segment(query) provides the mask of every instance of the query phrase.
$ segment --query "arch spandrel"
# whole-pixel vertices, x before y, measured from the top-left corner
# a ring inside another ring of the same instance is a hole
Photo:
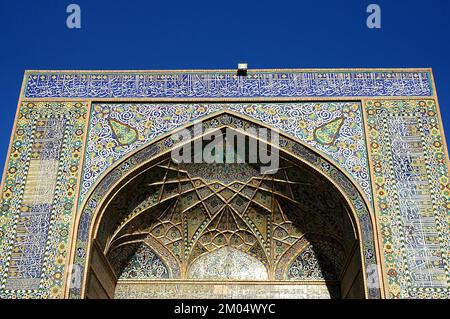
[[[359,232],[358,236],[364,239],[361,243],[365,268],[371,265],[376,265],[377,252],[370,213],[364,200],[357,188],[353,184],[343,173],[332,164],[306,147],[283,135],[280,139],[280,144],[284,152],[295,158],[299,159],[309,167],[319,172],[334,184],[338,188],[349,203]],[[141,167],[140,169],[157,157],[169,152],[177,144],[169,137],[158,140],[151,145],[136,152],[114,168],[99,184],[86,202],[80,218],[76,248],[75,263],[81,267],[85,267],[86,255],[89,251],[89,239],[92,235],[97,223],[91,219],[107,201],[111,194],[112,187],[117,189],[117,185],[125,185],[124,177]],[[258,127],[258,124],[248,121],[233,114],[229,113],[215,116],[202,123],[205,128],[209,127],[226,126],[236,129],[252,126]],[[72,297],[81,296],[82,290],[72,287],[70,293]],[[379,289],[367,291],[369,297],[379,297]],[[362,231],[369,232],[361,235]]]
[[[170,132],[191,122],[209,118],[223,112],[228,112],[269,127],[279,130],[299,142],[309,146],[343,169],[348,175],[362,190],[368,201],[372,201],[372,195],[367,152],[365,142],[362,106],[360,102],[285,102],[281,103],[174,103],[169,104],[155,103],[94,103],[92,107],[87,149],[83,172],[83,179],[78,203],[81,204],[97,181],[102,178],[112,164],[119,162],[128,155]]]

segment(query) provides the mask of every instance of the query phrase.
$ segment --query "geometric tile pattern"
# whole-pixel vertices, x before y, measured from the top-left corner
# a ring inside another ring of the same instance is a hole
[[[434,100],[374,100],[366,103],[370,155],[374,171],[374,191],[382,235],[390,298],[450,298],[449,285],[450,281],[449,262],[450,243],[449,238],[449,217],[450,211],[449,174],[436,106]]]
[[[303,264],[312,264],[328,273],[333,274],[333,278],[290,277],[291,280],[324,279],[337,280],[356,240],[352,224],[337,192],[330,189],[327,183],[317,181],[317,175],[282,158],[279,172],[274,176],[270,175],[243,177],[242,171],[250,170],[259,172],[259,168],[248,164],[214,164],[215,180],[206,181],[201,177],[204,169],[209,170],[210,164],[185,164],[181,165],[165,160],[146,171],[148,175],[137,180],[120,191],[106,209],[107,215],[102,219],[97,236],[100,245],[105,245],[113,255],[108,257],[113,266],[129,259],[132,265],[139,260],[150,260],[141,256],[140,247],[130,260],[129,246],[137,245],[137,241],[151,237],[165,247],[181,264],[175,268],[185,268],[186,278],[249,280],[267,280],[273,269],[279,268],[282,273],[286,272],[287,265],[277,267],[278,260],[299,254],[298,250],[306,247],[317,254],[319,261],[309,254],[303,255]],[[147,279],[146,274],[133,267],[133,279]],[[312,234],[321,234],[321,242],[317,241],[311,246],[308,240]],[[207,188],[212,191],[205,197],[198,195],[198,190]],[[142,264],[143,269],[153,268],[154,257],[150,253],[152,264]],[[148,201],[148,194],[155,194],[159,201]],[[228,185],[223,182],[225,175],[232,175]],[[129,271],[117,271],[124,279]],[[133,205],[127,198],[141,198],[141,202],[132,200]],[[149,185],[141,197],[142,185]],[[238,165],[234,170],[230,170],[230,165]],[[300,241],[305,243],[300,246],[295,244]],[[123,269],[128,267],[120,266],[115,268]],[[160,205],[166,201],[169,205]],[[181,188],[181,184],[189,186]]]
[[[66,71],[56,72],[32,71],[28,73],[24,97],[29,98],[142,98],[148,97],[157,98],[191,98],[200,97],[204,98],[219,97],[338,97],[373,96],[431,96],[433,92],[429,73],[417,71],[370,71],[328,70],[300,71],[291,71],[249,72],[248,76],[241,77],[236,75],[236,71],[202,72],[166,72],[162,73],[154,72],[70,72]]]

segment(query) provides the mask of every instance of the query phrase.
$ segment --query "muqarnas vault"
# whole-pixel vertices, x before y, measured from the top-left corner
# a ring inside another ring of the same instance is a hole
[[[240,76],[235,70],[185,71],[26,71],[2,182],[0,211],[0,298],[405,298],[450,298],[449,233],[450,190],[448,157],[432,72],[428,69],[348,70],[256,70]],[[280,168],[276,174],[262,174],[257,164],[243,163],[236,164],[175,163],[169,153],[182,142],[171,137],[179,130],[194,130],[195,125],[225,133],[248,134],[248,128],[270,128],[279,132],[279,150]]]

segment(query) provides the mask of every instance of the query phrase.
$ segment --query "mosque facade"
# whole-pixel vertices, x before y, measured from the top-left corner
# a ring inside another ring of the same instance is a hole
[[[431,69],[332,69],[246,70],[133,71],[26,71],[21,91],[0,193],[0,298],[302,298],[433,299],[450,297],[450,197],[449,160],[433,75]],[[238,137],[277,159],[277,170],[266,171],[261,160],[246,161],[253,153],[246,148],[243,155],[224,145]],[[193,145],[192,159],[208,150],[211,134],[225,141],[213,150],[216,158],[232,157],[241,161],[176,161],[172,155]],[[268,132],[266,138],[257,132]]]

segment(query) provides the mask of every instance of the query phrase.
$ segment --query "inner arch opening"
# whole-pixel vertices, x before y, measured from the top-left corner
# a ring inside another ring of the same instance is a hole
[[[167,156],[137,175],[118,192],[105,208],[94,240],[89,267],[86,294],[87,298],[337,298],[364,298],[365,292],[357,227],[346,201],[337,188],[323,176],[282,150],[279,150],[279,170],[275,174],[261,173],[261,163],[197,163],[193,164],[177,163]],[[258,144],[270,151],[271,147],[261,142]],[[236,151],[223,147],[224,154]],[[255,142],[252,137],[247,136],[247,143]],[[226,136],[226,130],[220,130],[222,136]]]

